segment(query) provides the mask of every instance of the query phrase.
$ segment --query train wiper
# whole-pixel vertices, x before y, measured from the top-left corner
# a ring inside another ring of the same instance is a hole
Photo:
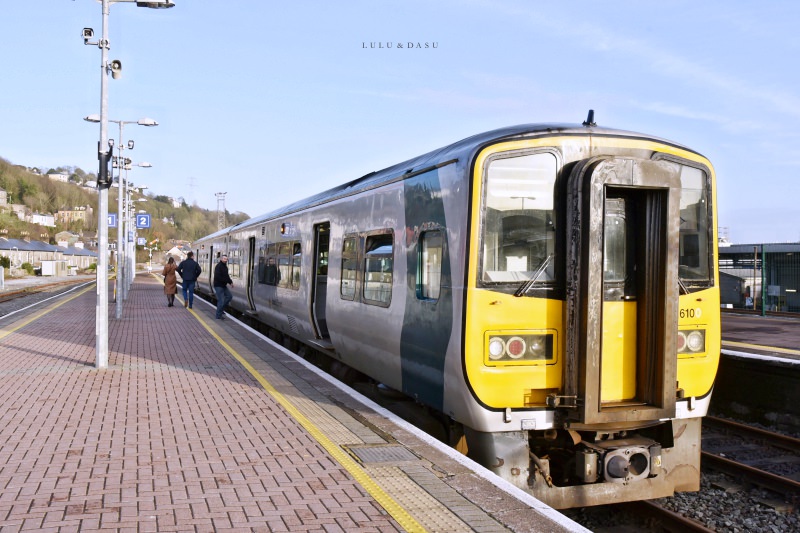
[[[515,297],[519,297],[523,296],[527,293],[542,274],[545,270],[549,264],[553,256],[552,252],[544,259],[542,263],[538,268],[534,275],[531,279],[526,281],[518,288],[514,294]]]
[[[683,295],[688,294],[689,294],[689,290],[688,289],[679,277],[678,278],[679,294]]]

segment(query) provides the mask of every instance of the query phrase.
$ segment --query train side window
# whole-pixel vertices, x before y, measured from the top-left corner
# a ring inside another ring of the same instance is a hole
[[[229,274],[231,278],[240,278],[240,250],[236,249],[232,249],[228,254],[228,260]]]
[[[438,300],[440,294],[443,245],[443,236],[441,230],[423,232],[420,237],[419,255],[418,262],[418,283],[417,294],[419,299],[434,300]]]
[[[368,236],[365,245],[364,272],[363,298],[365,303],[388,307],[391,301],[392,292],[393,262],[393,237],[391,233]]]
[[[356,286],[356,276],[358,267],[357,236],[346,236],[343,240],[340,293],[341,298],[347,300],[353,300],[355,296]]]
[[[266,253],[264,279],[263,283],[273,286],[277,286],[279,279],[279,272],[277,266],[277,244],[273,243],[266,246]]]
[[[278,279],[277,286],[279,287],[288,288],[291,280],[291,244],[287,242],[279,244],[278,251]]]
[[[292,261],[291,288],[295,289],[295,290],[299,289],[300,284],[301,262],[301,246],[299,242],[293,243]]]
[[[267,268],[267,257],[266,253],[267,247],[263,246],[264,247],[259,247],[258,256],[258,261],[257,280],[259,284],[266,284]]]
[[[557,174],[557,161],[555,155],[548,152],[522,154],[501,154],[488,162],[485,169],[483,207],[483,223],[481,237],[481,269],[479,280],[483,286],[494,286],[500,283],[517,285],[536,276],[537,283],[545,283],[553,279],[552,267],[537,274],[538,270],[547,264],[547,259],[555,249],[555,234],[553,222],[553,192]]]

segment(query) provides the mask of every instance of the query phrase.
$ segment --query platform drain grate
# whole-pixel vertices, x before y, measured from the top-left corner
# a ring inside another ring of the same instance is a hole
[[[401,446],[393,445],[382,445],[378,446],[372,445],[343,445],[342,447],[363,464],[388,463],[411,461],[415,461],[420,458],[409,450]]]

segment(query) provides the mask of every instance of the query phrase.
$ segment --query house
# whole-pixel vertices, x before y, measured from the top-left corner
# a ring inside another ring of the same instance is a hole
[[[31,217],[31,223],[37,224],[48,227],[56,227],[55,219],[55,215],[49,214],[33,213]]]
[[[66,247],[72,246],[76,244],[80,237],[79,235],[68,231],[63,231],[55,234],[55,240],[59,246]]]
[[[65,183],[69,181],[69,174],[63,173],[49,173],[51,174],[47,174],[47,176],[50,180],[62,182],[66,182]]]
[[[30,209],[26,205],[22,204],[8,204],[9,206],[19,219],[25,221],[30,221]]]
[[[90,206],[78,206],[70,210],[60,210],[56,212],[55,217],[58,222],[66,224],[79,221],[86,223],[91,221],[93,216],[93,208]]]

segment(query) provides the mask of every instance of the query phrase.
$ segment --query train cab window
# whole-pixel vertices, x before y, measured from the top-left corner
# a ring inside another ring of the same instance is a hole
[[[443,236],[441,230],[423,232],[420,237],[418,265],[418,287],[417,294],[420,299],[431,300],[438,300],[441,287],[442,256],[443,250]]]
[[[292,260],[291,288],[295,289],[299,289],[300,285],[301,259],[301,247],[300,243],[293,243]]]
[[[707,176],[705,172],[700,169],[684,165],[681,170],[680,233],[679,273],[681,279],[690,283],[694,281],[706,281],[710,279],[709,231],[709,224],[710,216],[708,204]]]
[[[366,303],[383,306],[389,306],[392,294],[393,258],[393,234],[380,234],[367,237],[365,245],[363,297]]]
[[[533,280],[539,285],[553,280],[551,259],[555,245],[555,229],[553,223],[553,193],[557,172],[557,159],[550,151],[523,155],[501,154],[489,160],[485,168],[481,242],[481,270],[479,274],[480,285],[486,287],[496,287],[503,284],[517,286],[522,282]]]
[[[358,264],[357,237],[353,236],[347,236],[343,239],[340,293],[342,299],[349,300],[354,300],[356,289],[356,279]]]

